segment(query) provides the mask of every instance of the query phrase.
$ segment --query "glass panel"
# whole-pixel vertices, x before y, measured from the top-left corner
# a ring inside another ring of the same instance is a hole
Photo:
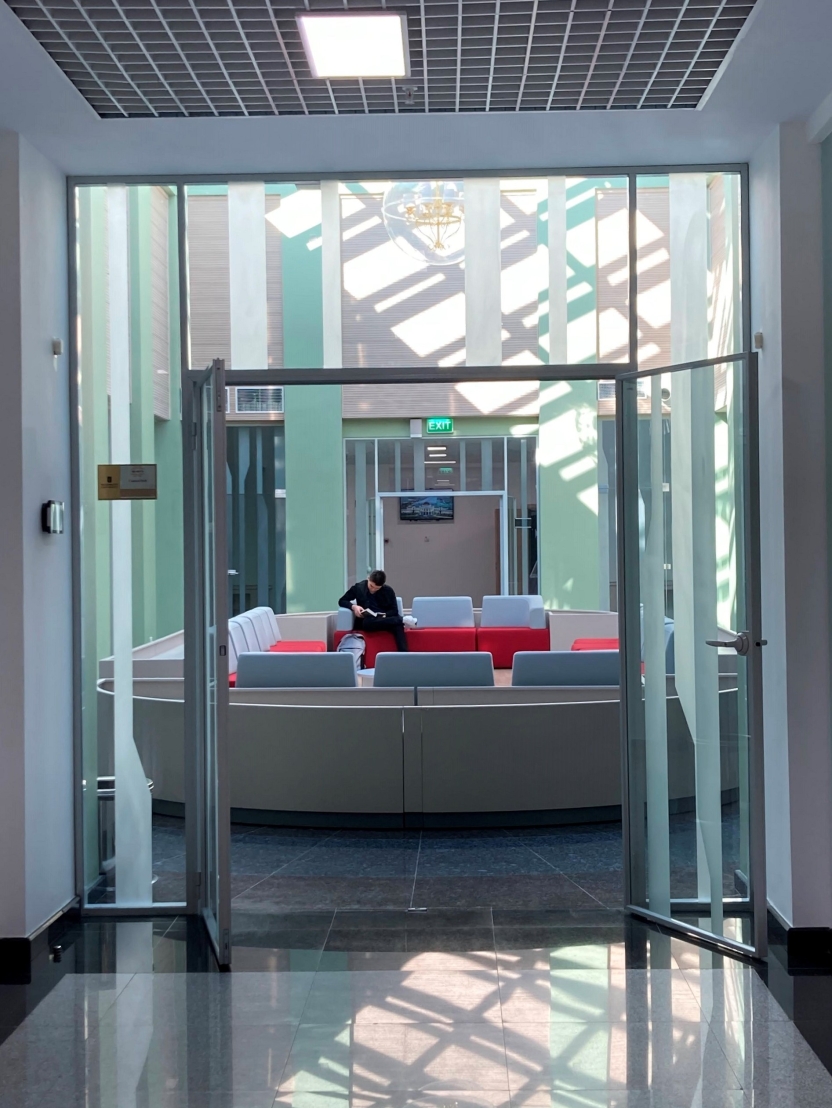
[[[86,903],[131,906],[185,900],[183,679],[184,653],[183,505],[176,190],[162,185],[129,186],[82,186],[75,190],[80,483],[80,557],[82,662],[83,864]],[[156,465],[157,498],[138,501],[98,499],[98,466]]]
[[[637,178],[637,233],[639,365],[642,369],[658,368],[691,360],[736,353],[742,349],[742,313],[740,180],[737,173],[681,173],[669,175],[641,176]]]
[[[276,612],[286,612],[285,532],[285,440],[283,420],[248,423],[238,418],[229,422],[227,429],[227,514],[229,569],[229,612],[233,615],[257,606],[269,606]]]
[[[628,192],[625,178],[489,178],[450,180],[278,183],[250,182],[187,186],[192,365],[202,367],[221,356],[229,369],[329,366],[384,368],[401,366],[520,365],[628,360]]]
[[[747,896],[752,876],[749,861],[749,657],[710,644],[748,630],[744,521],[748,505],[743,462],[746,433],[746,367],[742,362],[657,375],[649,379],[649,411],[644,411],[631,381],[625,385],[629,417],[636,433],[627,444],[638,485],[626,482],[627,512],[638,529],[638,563],[628,567],[627,588],[640,597],[642,677],[633,689],[638,673],[631,662],[628,722],[635,903],[714,933],[748,943],[753,941]],[[636,650],[635,632],[629,632],[628,647]]]

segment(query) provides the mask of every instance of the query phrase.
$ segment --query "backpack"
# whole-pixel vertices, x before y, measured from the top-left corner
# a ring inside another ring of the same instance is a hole
[[[337,648],[337,652],[351,653],[354,660],[356,672],[364,668],[364,660],[366,648],[366,642],[364,636],[358,633],[352,632],[345,635],[341,640]]]

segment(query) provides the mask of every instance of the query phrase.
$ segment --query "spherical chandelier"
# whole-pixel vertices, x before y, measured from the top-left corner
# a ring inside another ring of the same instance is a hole
[[[392,241],[407,255],[432,265],[447,266],[460,263],[464,256],[464,201],[462,181],[418,181],[393,183],[385,192],[382,205],[384,225]]]

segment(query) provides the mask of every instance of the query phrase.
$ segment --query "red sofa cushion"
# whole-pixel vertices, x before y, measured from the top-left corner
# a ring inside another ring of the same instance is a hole
[[[396,652],[397,648],[394,635],[388,631],[368,631],[358,630],[354,633],[363,635],[366,645],[364,663],[365,668],[373,668],[377,654],[384,652]],[[354,632],[347,631],[335,631],[334,636],[334,645],[336,649],[344,636]]]
[[[571,648],[572,651],[614,650],[619,650],[619,642],[618,638],[579,638],[574,641]]]
[[[477,651],[477,628],[425,628],[407,629],[406,633],[409,650],[419,652],[460,652]]]
[[[319,652],[326,652],[327,648],[326,643],[319,641],[312,641],[300,640],[292,641],[282,640],[272,645],[269,652],[285,652],[296,653]]]
[[[495,669],[508,669],[512,667],[515,651],[548,651],[550,647],[550,635],[548,629],[541,629],[517,627],[479,627],[477,631],[477,649],[482,652],[491,652]]]

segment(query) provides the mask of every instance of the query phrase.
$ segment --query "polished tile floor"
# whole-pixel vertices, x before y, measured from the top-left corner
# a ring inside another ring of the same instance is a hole
[[[235,908],[261,911],[478,907],[558,909],[620,907],[623,903],[621,823],[596,823],[543,828],[429,831],[319,830],[233,825],[231,844],[232,892]],[[154,899],[157,903],[184,899],[184,821],[158,815],[154,817]],[[672,817],[671,853],[675,896],[696,896],[696,838],[693,812]],[[734,871],[738,866],[738,819],[727,810],[722,829],[726,892],[733,892]]]
[[[150,920],[89,918],[70,920],[53,932],[28,985],[0,985],[0,1108],[256,1108],[283,1105],[299,1108],[607,1108],[832,1108],[832,976],[790,977],[775,953],[767,966],[754,967],[719,956],[632,919],[623,912],[620,824],[609,823],[526,830],[442,831],[328,831],[235,826],[232,835],[232,974],[219,974],[199,920],[171,915]],[[184,846],[181,820],[154,818],[154,896],[158,903],[184,896]],[[680,890],[696,868],[692,818],[683,815],[673,822],[671,858]],[[737,822],[728,817],[723,831],[726,889],[733,881]]]
[[[790,978],[775,962],[757,968],[709,952],[606,908],[557,912],[488,909],[364,912],[349,909],[327,913],[287,913],[250,933],[235,929],[234,973],[216,974],[198,921],[184,919],[76,921],[59,937],[60,961],[44,956],[29,986],[0,986],[0,1107],[11,1108],[265,1108],[279,1104],[299,1108],[654,1108],[830,1108],[832,1078],[820,1059],[832,1041],[831,977]]]

